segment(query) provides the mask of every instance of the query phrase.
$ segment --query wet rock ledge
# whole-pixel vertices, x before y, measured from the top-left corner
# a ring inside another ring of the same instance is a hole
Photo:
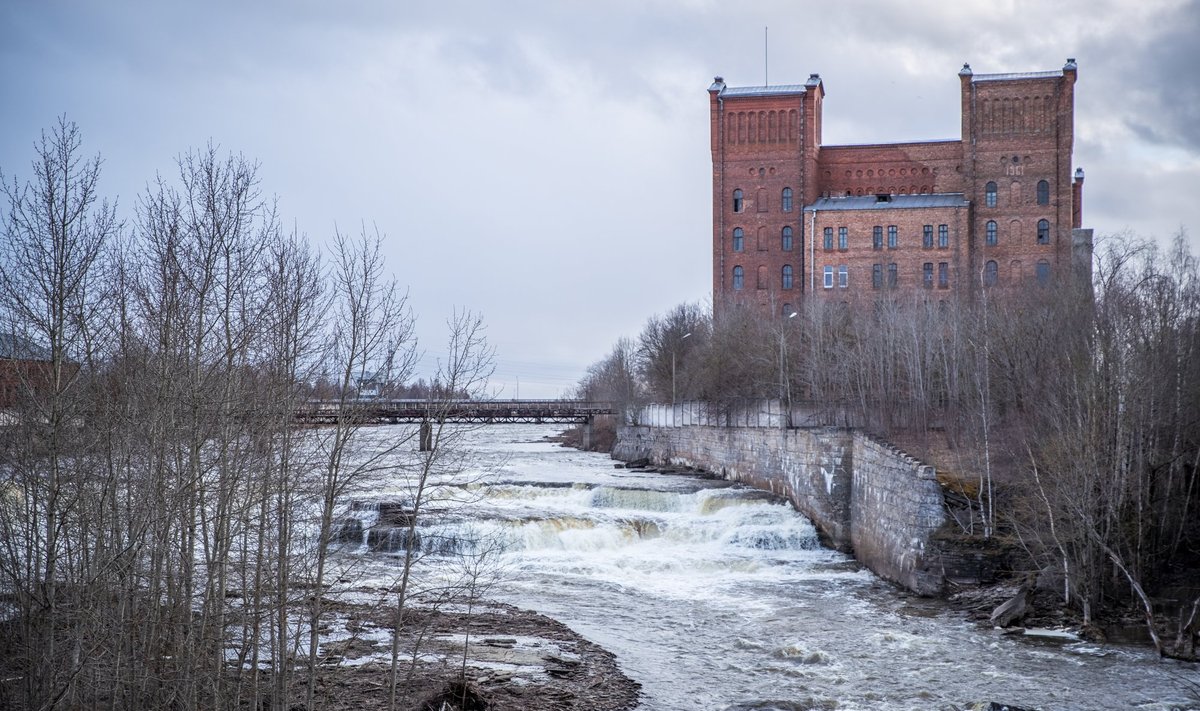
[[[553,619],[508,605],[487,601],[471,611],[415,609],[406,612],[401,637],[401,697],[405,699],[399,708],[441,711],[543,711],[573,709],[596,711],[626,711],[637,706],[641,686],[621,673],[612,654]],[[336,634],[321,649],[326,662],[320,667],[319,694],[326,708],[351,708],[362,711],[387,708],[393,610],[384,605],[326,601],[332,605],[331,625]],[[420,661],[409,672],[414,642],[420,639]]]

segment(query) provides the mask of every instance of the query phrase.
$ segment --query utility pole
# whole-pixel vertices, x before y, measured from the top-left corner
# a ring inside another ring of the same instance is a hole
[[[790,320],[799,314],[794,310],[781,321],[780,330],[780,383],[781,389],[780,394],[781,404],[787,408],[786,414],[782,421],[782,427],[787,428],[791,426],[792,410],[792,405],[790,383],[786,373],[786,327]]]

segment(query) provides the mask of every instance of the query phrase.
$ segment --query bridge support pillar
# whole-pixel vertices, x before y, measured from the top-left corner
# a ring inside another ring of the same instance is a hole
[[[593,418],[589,417],[585,421],[581,426],[581,431],[582,437],[581,448],[588,451],[591,447],[592,441],[592,436]]]
[[[432,429],[429,420],[424,420],[420,423],[419,436],[419,451],[423,452],[432,450]]]

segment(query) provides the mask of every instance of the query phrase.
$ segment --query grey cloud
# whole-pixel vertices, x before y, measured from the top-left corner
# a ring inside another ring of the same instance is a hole
[[[1143,56],[1131,64],[1127,79],[1138,95],[1145,96],[1152,110],[1142,113],[1140,125],[1135,119],[1130,119],[1130,127],[1146,140],[1155,143],[1186,146],[1190,149],[1200,149],[1200,77],[1197,73],[1200,64],[1200,1],[1193,0],[1168,19],[1169,24],[1146,48]]]

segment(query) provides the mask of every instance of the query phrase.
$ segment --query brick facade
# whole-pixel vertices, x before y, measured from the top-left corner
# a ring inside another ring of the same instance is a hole
[[[713,300],[717,307],[740,301],[754,303],[773,312],[788,312],[808,294],[845,299],[891,289],[934,292],[939,300],[968,297],[984,285],[1015,286],[1074,275],[1073,253],[1088,246],[1088,231],[1072,232],[1082,224],[1082,170],[1072,174],[1074,59],[1060,70],[1018,74],[975,75],[966,64],[960,72],[962,135],[958,140],[825,147],[821,145],[822,80],[813,73],[804,85],[728,88],[719,76],[709,88],[713,187]],[[883,229],[883,247],[874,247],[876,227]],[[888,227],[896,227],[896,241],[889,248]],[[832,230],[832,246],[825,245],[826,230]]]

